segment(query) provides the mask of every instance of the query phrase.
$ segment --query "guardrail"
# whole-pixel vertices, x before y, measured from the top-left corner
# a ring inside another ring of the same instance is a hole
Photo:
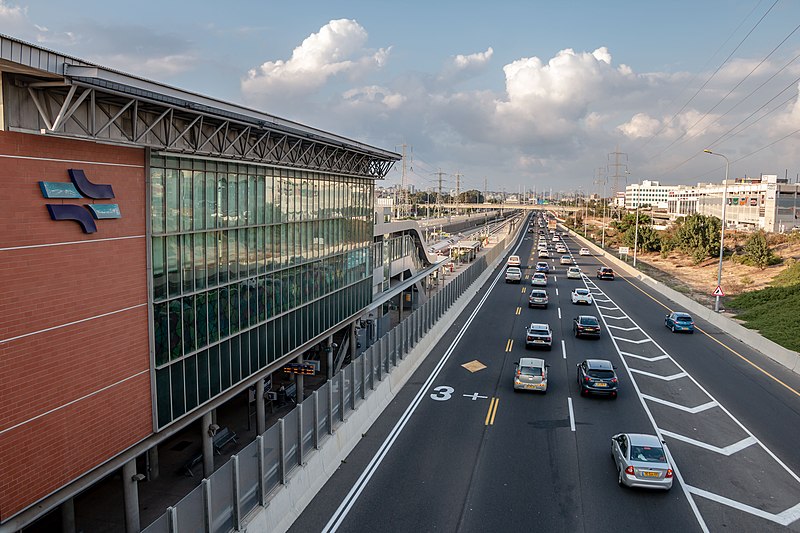
[[[711,309],[635,268],[582,236],[563,225],[563,229],[570,230],[570,235],[579,240],[583,241],[585,245],[609,261],[617,268],[638,279],[682,307],[687,311],[721,329],[736,339],[747,344],[767,357],[777,362],[795,373],[800,374],[800,354],[783,347],[761,335],[756,331],[747,328],[726,316],[715,312]]]
[[[316,391],[218,469],[191,492],[144,529],[143,533],[171,533],[194,532],[223,533],[242,530],[259,508],[265,508],[313,456],[317,457],[324,446],[340,439],[330,439],[348,421],[348,415],[370,400],[381,385],[460,298],[477,281],[490,273],[489,269],[515,240],[524,224],[519,224],[517,230],[472,263],[429,299]],[[395,394],[428,352],[419,357],[415,364],[404,368],[404,379],[395,384]],[[340,461],[335,456],[321,469],[330,477]],[[375,395],[377,403],[384,402],[379,411],[372,413],[373,421],[388,402],[385,393]],[[343,449],[343,442],[334,443]],[[286,509],[287,513],[299,511]]]

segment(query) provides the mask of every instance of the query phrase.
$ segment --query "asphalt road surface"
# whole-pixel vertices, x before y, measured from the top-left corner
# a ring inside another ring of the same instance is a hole
[[[615,281],[597,279],[593,276],[602,259],[578,255],[579,245],[567,236],[565,242],[585,277],[580,280],[566,278],[566,268],[553,259],[547,289],[551,303],[546,310],[526,307],[535,258],[536,233],[523,233],[518,249],[525,277],[521,284],[504,284],[502,267],[476,294],[415,374],[289,531],[409,531],[650,531],[800,531],[800,377],[700,320],[694,335],[673,333],[664,327],[664,316],[676,305],[633,279],[618,275]],[[610,450],[610,436],[620,432],[657,433],[663,437],[676,472],[674,486],[669,492],[620,488]],[[617,367],[620,383],[618,399],[579,396],[575,366],[586,358],[610,359]],[[514,364],[521,357],[542,357],[550,366],[547,394],[512,391]],[[552,350],[525,350],[525,327],[531,322],[548,322],[554,331]],[[598,316],[604,329],[599,340],[575,339],[571,320],[579,313]],[[596,301],[592,307],[571,305],[570,292],[575,287],[589,287]]]

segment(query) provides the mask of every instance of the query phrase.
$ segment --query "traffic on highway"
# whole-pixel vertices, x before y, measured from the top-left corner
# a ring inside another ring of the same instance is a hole
[[[544,214],[532,214],[510,254],[512,267],[503,262],[463,310],[459,318],[343,464],[295,522],[290,531],[700,531],[800,531],[800,456],[795,449],[800,437],[800,378],[700,320],[684,317],[674,304],[616,269],[602,257],[594,256],[582,241],[553,229]],[[520,269],[520,279],[506,277],[507,268]],[[690,325],[694,335],[676,334]]]

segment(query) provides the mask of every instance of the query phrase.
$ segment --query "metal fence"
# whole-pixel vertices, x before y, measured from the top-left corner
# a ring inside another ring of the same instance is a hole
[[[308,457],[316,452],[337,427],[345,422],[346,415],[368,399],[378,383],[384,380],[465,291],[505,249],[516,236],[517,231],[504,239],[458,274],[448,283],[316,391],[217,470],[174,506],[143,530],[144,533],[206,532],[211,533],[238,531],[245,525],[244,517],[260,506],[266,506],[274,493],[291,478],[294,470],[305,463]]]

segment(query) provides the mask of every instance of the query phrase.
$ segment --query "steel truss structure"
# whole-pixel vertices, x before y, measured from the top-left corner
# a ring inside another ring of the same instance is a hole
[[[6,98],[19,103],[19,113],[11,113],[7,118],[8,129],[36,130],[48,134],[150,148],[161,151],[250,162],[376,179],[383,179],[400,156],[266,115],[239,113],[237,108],[230,110],[207,105],[202,97],[194,101],[100,78],[72,74],[85,74],[88,69],[74,66],[65,69],[66,75],[60,80],[39,80],[23,75],[6,73],[3,90]]]

